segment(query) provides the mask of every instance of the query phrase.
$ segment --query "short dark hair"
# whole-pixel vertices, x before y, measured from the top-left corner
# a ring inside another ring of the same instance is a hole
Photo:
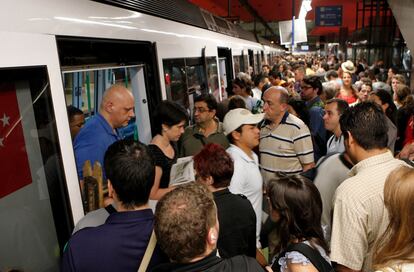
[[[349,104],[344,100],[338,98],[334,98],[329,100],[328,101],[327,99],[326,104],[336,103],[337,107],[337,112],[338,110],[339,115],[341,115],[349,108]]]
[[[154,127],[156,133],[161,134],[163,124],[169,127],[176,125],[183,121],[188,122],[188,114],[186,110],[180,105],[174,102],[165,100],[159,103],[154,114],[154,118],[155,122]]]
[[[72,105],[68,105],[70,106],[67,106],[67,110],[68,116],[69,121],[72,121],[74,116],[78,115],[82,115],[84,114],[83,111],[77,108]]]
[[[106,176],[110,181],[119,199],[125,207],[130,207],[145,205],[148,201],[151,189],[153,185],[155,176],[155,163],[146,146],[139,142],[135,142],[131,139],[118,141],[109,146],[105,154],[104,161],[104,165]]]
[[[198,183],[191,183],[191,184],[180,186],[165,195],[157,204],[155,214],[154,230],[159,244],[162,250],[167,254],[171,261],[181,263],[187,263],[196,257],[202,255],[205,251],[207,246],[206,241],[209,229],[215,226],[217,218],[217,210],[211,192],[209,192],[205,185]]]
[[[217,101],[213,95],[211,94],[203,94],[196,96],[194,100],[194,103],[199,102],[204,102],[206,103],[209,110],[217,110]]]
[[[309,85],[314,89],[318,89],[317,94],[319,95],[321,94],[323,89],[322,88],[322,83],[318,76],[306,76],[303,78],[303,82],[308,85]]]
[[[380,107],[376,103],[370,102],[363,102],[351,107],[350,107],[341,115],[340,120],[341,131],[346,140],[349,136],[347,132],[350,132],[355,140],[363,149],[368,150],[379,148],[387,148],[388,136],[387,134],[388,130],[385,115]]]
[[[235,140],[233,136],[232,137],[232,132],[235,131],[239,133],[242,133],[242,129],[243,125],[234,130],[226,136],[229,142],[229,143],[234,144],[235,144]]]
[[[254,78],[254,85],[257,86],[262,82],[264,82],[265,79],[269,77],[268,76],[263,74],[264,73],[259,73],[261,74],[257,74]]]
[[[338,73],[334,70],[330,70],[326,72],[326,75],[325,75],[328,80],[330,80],[331,77],[338,78]]]
[[[282,80],[283,78],[284,80],[284,77],[282,73],[276,70],[272,70],[269,74],[269,77],[271,77],[275,79],[278,78]]]
[[[299,116],[299,117],[309,128],[310,124],[310,116],[308,108],[306,106],[306,102],[300,99],[294,97],[290,97],[288,101],[288,105],[290,105],[295,111]]]
[[[212,177],[214,182],[213,182],[212,186],[216,188],[227,187],[229,186],[234,170],[233,160],[232,159],[222,146],[214,143],[209,143],[203,147],[203,148],[199,153],[194,156],[194,168],[199,176],[203,178]]]
[[[246,103],[244,99],[240,96],[239,95],[235,95],[231,97],[228,102],[228,111],[233,110],[231,109],[242,108],[246,108]]]
[[[266,192],[270,202],[271,208],[276,210],[280,214],[279,229],[279,236],[281,240],[280,246],[282,250],[286,249],[292,237],[302,240],[308,240],[315,239],[317,244],[329,252],[329,249],[325,241],[321,224],[322,208],[322,202],[320,194],[315,185],[308,179],[300,175],[287,175],[280,173],[276,173],[276,178],[269,181]]]
[[[390,93],[384,90],[380,89],[377,90],[370,93],[372,94],[369,95],[374,95],[378,97],[380,100],[382,105],[383,104],[388,104],[388,106],[385,112],[386,116],[395,124],[396,120],[397,109],[395,104],[394,103],[393,98],[392,98]]]

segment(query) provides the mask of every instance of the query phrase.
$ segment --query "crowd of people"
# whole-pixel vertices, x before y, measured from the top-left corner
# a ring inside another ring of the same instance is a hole
[[[89,213],[78,223],[63,255],[62,271],[335,271],[414,271],[414,172],[411,161],[414,157],[414,99],[404,77],[394,67],[386,71],[380,62],[370,66],[362,59],[355,64],[349,60],[340,62],[334,55],[323,58],[308,56],[277,56],[272,67],[263,64],[263,71],[255,76],[241,73],[234,79],[232,88],[221,102],[212,94],[201,94],[194,99],[193,116],[189,116],[186,110],[174,102],[162,101],[154,114],[156,134],[149,145],[120,138],[116,129],[126,125],[133,116],[133,94],[122,85],[114,85],[105,92],[99,114],[86,123],[74,139],[74,148],[79,177],[82,181],[82,166],[85,160],[102,162],[111,202],[106,208]],[[193,182],[177,186],[170,186],[170,170],[178,158],[192,156],[195,176]],[[150,207],[149,200],[158,201],[154,214]],[[191,117],[193,125],[185,127]]]

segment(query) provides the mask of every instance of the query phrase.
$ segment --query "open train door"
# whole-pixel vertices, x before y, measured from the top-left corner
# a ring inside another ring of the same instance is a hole
[[[234,78],[233,71],[233,64],[232,53],[230,48],[223,48],[219,47],[218,50],[218,54],[219,60],[218,58],[219,68],[220,84],[222,84],[221,87],[223,87],[223,84],[228,94],[232,92],[232,79]]]

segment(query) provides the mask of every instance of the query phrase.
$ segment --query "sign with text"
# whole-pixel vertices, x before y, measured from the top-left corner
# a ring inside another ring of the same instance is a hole
[[[342,26],[342,6],[318,6],[320,7],[316,7],[315,16],[315,25],[318,26]]]

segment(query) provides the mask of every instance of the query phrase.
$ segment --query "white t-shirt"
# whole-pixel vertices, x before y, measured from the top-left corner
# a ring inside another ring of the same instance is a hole
[[[258,156],[252,151],[253,158],[251,158],[240,148],[234,145],[231,145],[226,151],[230,154],[234,161],[234,173],[229,188],[230,191],[235,194],[242,194],[246,196],[253,206],[256,216],[256,243],[259,248],[261,247],[259,240],[261,227],[263,192],[263,180],[259,169]]]
[[[328,139],[327,146],[327,154],[336,153],[341,153],[345,151],[344,140],[344,138],[342,134],[341,135],[338,139],[335,135],[333,135]]]

